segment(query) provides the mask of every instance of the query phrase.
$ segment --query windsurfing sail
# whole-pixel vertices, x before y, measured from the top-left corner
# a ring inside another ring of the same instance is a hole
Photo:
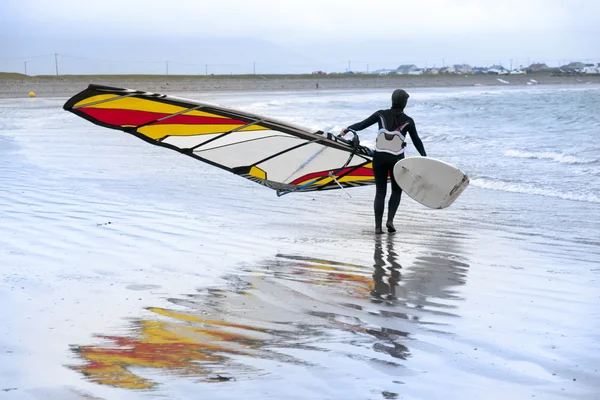
[[[152,144],[171,149],[276,190],[278,195],[299,191],[301,192],[353,187],[374,184],[372,169],[372,151],[368,148],[326,132],[314,131],[274,119],[211,104],[162,94],[92,84],[86,89],[71,98],[64,104],[63,108],[97,125],[126,132]]]

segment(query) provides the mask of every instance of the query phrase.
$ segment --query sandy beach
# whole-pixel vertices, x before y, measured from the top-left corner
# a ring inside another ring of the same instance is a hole
[[[337,78],[302,77],[188,78],[79,77],[0,79],[0,301],[0,400],[45,399],[442,399],[595,399],[600,390],[600,346],[598,304],[600,246],[593,218],[599,210],[596,198],[543,197],[514,190],[493,190],[474,183],[449,210],[431,210],[403,197],[396,234],[374,235],[372,228],[373,187],[278,197],[270,189],[125,134],[97,127],[60,109],[68,97],[94,83],[167,93],[213,92],[219,103],[269,111],[279,117],[319,124],[333,113],[319,110],[338,100],[338,95],[318,99],[305,92],[305,109],[294,110],[298,91],[346,90],[345,96],[359,96],[365,89],[497,86],[526,87],[532,78],[541,86],[598,84],[600,77],[524,76],[502,76],[507,85],[490,76]],[[433,122],[423,130],[428,150],[460,140],[436,135],[436,124],[450,130],[445,122]],[[361,114],[347,113],[332,123],[337,126]],[[421,103],[440,94],[425,91]],[[556,227],[531,221],[559,221]],[[442,114],[436,102],[431,117]]]
[[[12,77],[16,74],[0,74],[0,97],[25,97],[32,91],[38,96],[48,97],[57,96],[69,96],[84,89],[89,83],[130,88],[154,92],[199,92],[232,91],[328,90],[339,89],[375,89],[403,87],[407,88],[493,86],[520,86],[531,85],[534,79],[535,84],[548,85],[599,84],[600,79],[599,75],[560,76],[540,73],[525,75],[442,75],[420,76],[401,75],[389,76],[355,75],[351,76],[337,75],[264,75],[218,76],[162,76],[152,75],[78,76]]]

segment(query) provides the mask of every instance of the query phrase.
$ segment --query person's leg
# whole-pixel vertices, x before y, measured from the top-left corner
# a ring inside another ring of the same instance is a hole
[[[391,179],[392,191],[388,204],[388,216],[386,226],[389,232],[395,232],[396,230],[394,226],[393,221],[400,203],[402,191],[394,178],[393,167],[397,161],[396,159],[390,167],[389,167]]]
[[[375,155],[373,162],[373,172],[375,180],[376,192],[374,202],[375,224],[375,229],[377,235],[383,233],[382,226],[382,222],[384,210],[387,187],[388,170],[378,154]]]

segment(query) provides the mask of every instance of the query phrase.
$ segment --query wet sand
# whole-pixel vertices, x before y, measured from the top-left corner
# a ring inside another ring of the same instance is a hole
[[[129,76],[125,75],[105,76],[74,76],[14,78],[0,76],[0,98],[15,97],[26,97],[31,90],[38,96],[46,97],[61,96],[70,96],[84,89],[91,83],[163,93],[174,92],[243,91],[313,90],[358,89],[437,87],[500,86],[521,86],[531,84],[532,79],[538,84],[570,85],[577,84],[600,83],[600,75],[560,76],[539,73],[526,75],[448,75],[414,76],[403,75],[387,76],[350,76],[336,75],[322,76],[300,75],[296,76],[288,75],[206,76]]]
[[[444,213],[423,208],[405,197],[398,217],[399,233],[377,236],[372,233],[372,187],[353,189],[351,198],[341,191],[278,198],[269,189],[115,131],[99,137],[97,128],[59,109],[65,98],[2,101],[4,124],[0,136],[0,231],[0,299],[5,306],[0,309],[0,399],[196,399],[385,399],[500,398],[593,399],[600,389],[596,282],[584,277],[597,276],[597,265],[569,242],[545,239],[534,246],[526,232],[473,220],[460,200]]]

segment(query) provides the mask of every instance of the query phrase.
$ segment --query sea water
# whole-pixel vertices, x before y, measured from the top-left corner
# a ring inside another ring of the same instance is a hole
[[[574,87],[553,86],[549,87],[529,86],[518,88],[494,87],[409,89],[410,98],[405,112],[414,119],[428,155],[450,163],[462,169],[470,178],[470,188],[455,207],[464,209],[464,218],[486,224],[490,223],[505,226],[508,230],[517,226],[531,228],[535,234],[556,236],[561,238],[598,244],[600,240],[600,145],[598,138],[600,131],[600,87],[581,85]],[[390,107],[391,90],[364,90],[360,91],[329,91],[305,93],[282,93],[260,98],[244,95],[228,100],[229,104],[317,129],[338,133],[341,128],[365,119],[377,110]],[[362,144],[372,147],[378,127],[374,125],[358,133]],[[418,155],[408,138],[407,156]]]

